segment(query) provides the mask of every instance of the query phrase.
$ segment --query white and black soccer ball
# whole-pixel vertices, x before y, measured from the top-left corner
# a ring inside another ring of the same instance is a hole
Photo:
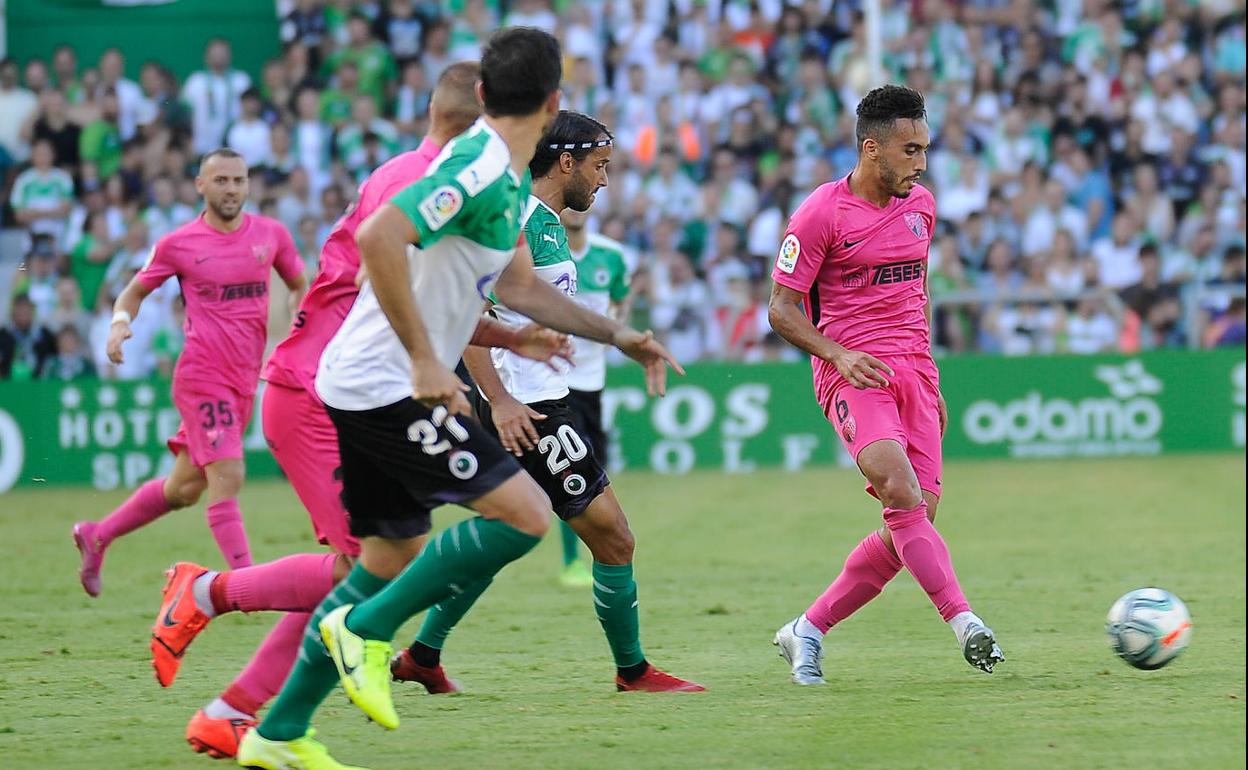
[[[1174,660],[1188,645],[1192,634],[1191,618],[1185,605],[1178,597],[1167,591],[1157,588],[1143,588],[1129,592],[1116,601],[1108,613],[1106,629],[1112,646],[1116,654],[1131,666],[1145,670],[1159,669]]]

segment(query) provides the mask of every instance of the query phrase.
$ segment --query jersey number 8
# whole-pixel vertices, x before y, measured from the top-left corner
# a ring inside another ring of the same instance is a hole
[[[572,462],[580,461],[586,457],[588,450],[582,439],[571,426],[566,424],[560,426],[554,436],[548,435],[541,438],[538,444],[538,449],[541,454],[545,455],[549,472],[553,475],[561,472],[570,466]]]

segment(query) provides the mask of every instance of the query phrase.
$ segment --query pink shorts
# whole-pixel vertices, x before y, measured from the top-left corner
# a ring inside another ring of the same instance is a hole
[[[341,465],[336,431],[322,403],[305,389],[268,383],[262,401],[262,425],[269,447],[309,514],[318,540],[339,552],[354,557],[360,554],[359,541],[350,534],[348,513],[342,499]]]
[[[894,440],[902,446],[916,474],[920,488],[939,496],[941,492],[941,434],[939,414],[939,375],[934,363],[928,356],[895,356],[883,359],[895,372],[887,388],[856,389],[838,376],[828,401],[822,405],[825,415],[835,426],[843,444],[856,461],[860,452],[872,443],[882,440]],[[875,492],[868,482],[867,491],[874,496]]]
[[[186,449],[193,464],[201,469],[215,461],[243,458],[243,438],[251,418],[254,401],[254,396],[243,396],[227,385],[199,380],[188,382],[175,380],[172,391],[173,402],[182,419],[178,432],[166,442],[169,449],[175,455]]]

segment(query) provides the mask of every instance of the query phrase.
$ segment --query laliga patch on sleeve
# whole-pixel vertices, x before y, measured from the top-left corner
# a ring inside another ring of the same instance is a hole
[[[800,242],[798,238],[795,234],[790,233],[783,241],[780,248],[776,264],[778,269],[786,273],[792,274],[795,270],[798,258],[800,254]]]
[[[431,231],[437,231],[453,219],[462,207],[463,203],[463,196],[454,186],[446,185],[434,189],[418,206],[418,210]]]

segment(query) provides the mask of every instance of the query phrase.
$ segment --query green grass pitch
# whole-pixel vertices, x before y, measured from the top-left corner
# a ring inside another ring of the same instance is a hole
[[[654,663],[709,686],[704,695],[615,694],[610,656],[592,611],[590,593],[559,587],[555,537],[503,574],[449,642],[444,661],[469,692],[436,698],[400,688],[395,701],[405,723],[393,734],[371,725],[336,691],[317,717],[321,737],[340,760],[380,770],[416,768],[760,769],[765,768],[1243,768],[1245,756],[1245,463],[1242,455],[948,465],[939,525],[951,546],[963,586],[976,609],[997,631],[1008,659],[992,677],[971,669],[920,589],[904,574],[875,601],[828,636],[825,688],[794,687],[769,641],[775,628],[807,605],[837,572],[847,550],[880,519],[857,474],[843,470],[676,477],[629,474],[616,483],[638,537],[637,569],[645,650]],[[122,496],[79,489],[12,492],[0,497],[1,608],[0,765],[6,768],[221,768],[233,765],[193,754],[183,741],[184,722],[234,676],[275,616],[231,616],[215,621],[189,651],[175,687],[162,691],[149,668],[147,642],[165,566],[179,558],[220,564],[199,508],[177,513],[114,545],[105,564],[103,596],[91,601],[78,587],[70,524],[106,513]],[[1173,665],[1157,672],[1136,672],[1112,656],[1103,633],[1104,616],[1112,601],[1129,589],[1154,585],[1172,590],[1187,602],[1196,625],[1192,645]],[[311,548],[309,526],[292,492],[280,481],[247,485],[242,501],[257,560]],[[409,623],[398,637],[405,644],[416,626]],[[459,514],[444,508],[438,527]]]

